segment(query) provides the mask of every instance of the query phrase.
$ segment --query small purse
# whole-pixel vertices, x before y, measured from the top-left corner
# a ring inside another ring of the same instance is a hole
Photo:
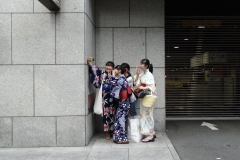
[[[138,96],[136,97],[141,99],[147,95],[149,95],[149,91],[144,89],[145,90],[139,90],[136,96]]]

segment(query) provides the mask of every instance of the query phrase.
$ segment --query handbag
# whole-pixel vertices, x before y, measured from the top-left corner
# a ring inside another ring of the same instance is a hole
[[[139,142],[142,140],[142,135],[140,129],[140,121],[139,117],[134,117],[136,118],[129,118],[128,121],[128,139],[133,141],[134,142],[138,143]]]
[[[98,87],[96,90],[96,94],[94,106],[94,113],[100,115],[104,114],[103,113],[102,100],[102,83],[101,86],[98,90]]]
[[[149,91],[144,89],[143,90],[139,90],[137,94],[137,97],[141,99],[150,93],[149,92]]]
[[[145,95],[141,100],[143,106],[146,107],[153,107],[154,106],[156,102],[158,97],[152,94],[152,91],[150,95]]]

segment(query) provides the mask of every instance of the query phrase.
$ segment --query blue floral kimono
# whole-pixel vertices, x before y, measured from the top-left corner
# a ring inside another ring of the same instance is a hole
[[[94,86],[96,88],[100,88],[101,86],[101,84],[103,84],[102,88],[103,106],[103,115],[104,131],[113,131],[114,128],[115,112],[116,101],[113,101],[113,97],[110,96],[110,92],[111,86],[108,75],[108,73],[99,69],[97,66],[93,65],[90,71],[91,74],[90,81]]]
[[[119,100],[119,99],[120,91],[122,90],[126,90],[128,85],[128,83],[124,75],[121,75],[117,80],[115,77],[111,77],[110,80],[111,84],[111,88],[110,95],[116,99],[118,99],[119,101],[119,105],[118,105],[115,118],[114,131],[113,140],[116,141],[124,142],[128,141],[127,132],[125,127],[128,116],[128,114],[130,106],[130,100],[128,99],[124,100]]]

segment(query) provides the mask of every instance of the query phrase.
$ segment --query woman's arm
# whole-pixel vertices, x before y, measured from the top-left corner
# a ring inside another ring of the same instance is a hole
[[[134,83],[137,83],[139,79],[140,69],[138,68],[136,68],[136,75],[134,79]]]
[[[95,88],[100,88],[101,86],[101,82],[102,84],[101,80],[102,74],[102,70],[101,70],[95,65],[93,65],[89,57],[87,60],[87,64],[88,64],[91,76],[90,77],[90,83],[91,83],[93,84]]]

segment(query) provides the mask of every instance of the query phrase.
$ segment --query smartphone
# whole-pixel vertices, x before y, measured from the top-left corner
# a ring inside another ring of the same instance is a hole
[[[89,57],[90,61],[93,62],[94,60],[94,58],[93,57]]]

